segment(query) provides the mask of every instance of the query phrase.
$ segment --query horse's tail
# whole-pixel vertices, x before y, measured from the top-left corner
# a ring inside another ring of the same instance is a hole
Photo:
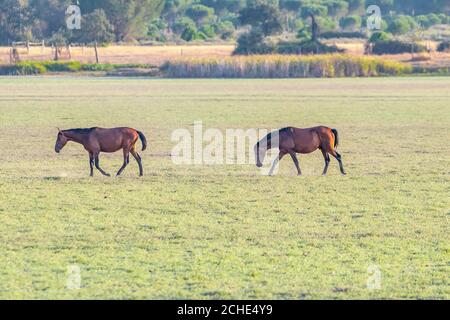
[[[147,147],[147,142],[146,138],[142,132],[137,130],[137,132],[142,143],[142,151],[144,151]]]
[[[334,148],[336,148],[339,144],[339,137],[337,129],[331,129],[332,133],[333,132],[335,140],[334,138]]]

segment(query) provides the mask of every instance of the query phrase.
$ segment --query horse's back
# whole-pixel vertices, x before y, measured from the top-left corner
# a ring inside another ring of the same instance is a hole
[[[309,153],[317,150],[320,146],[323,140],[331,131],[331,129],[325,126],[315,126],[317,127],[303,128],[292,128],[293,136],[294,139],[296,152],[301,153]]]
[[[96,139],[102,151],[107,152],[114,152],[124,147],[133,143],[137,140],[138,136],[137,131],[134,129],[126,127],[108,128],[95,127],[92,131],[92,135],[94,139]]]

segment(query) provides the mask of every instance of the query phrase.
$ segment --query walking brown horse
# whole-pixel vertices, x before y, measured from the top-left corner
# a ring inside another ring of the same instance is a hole
[[[82,144],[89,154],[90,174],[92,178],[94,165],[104,176],[111,176],[99,167],[99,153],[102,152],[112,153],[122,149],[124,160],[123,165],[117,173],[118,177],[129,163],[130,152],[137,162],[139,167],[139,175],[143,177],[142,159],[135,149],[136,142],[140,137],[142,144],[142,151],[146,150],[147,144],[146,138],[143,133],[134,129],[125,127],[111,128],[109,129],[95,127],[91,128],[61,130],[58,128],[58,133],[54,151],[58,154],[68,141],[71,141]]]
[[[272,148],[279,148],[279,155],[274,161],[269,173],[271,176],[275,167],[278,163],[286,154],[290,155],[297,169],[298,175],[302,175],[296,153],[305,154],[311,153],[318,149],[320,149],[324,157],[325,165],[322,175],[326,175],[330,160],[329,154],[336,158],[339,163],[340,171],[344,176],[346,174],[342,162],[341,155],[336,151],[339,141],[338,131],[324,126],[318,126],[310,128],[301,128],[287,127],[268,134],[255,145],[256,166],[261,167],[266,151]]]

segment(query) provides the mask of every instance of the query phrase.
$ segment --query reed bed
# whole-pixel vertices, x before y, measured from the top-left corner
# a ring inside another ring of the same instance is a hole
[[[411,66],[400,62],[385,60],[375,57],[359,57],[340,54],[305,56],[291,55],[269,55],[235,56],[223,58],[182,58],[166,62],[161,68],[166,76],[172,78],[278,78],[343,77],[364,77],[394,75],[399,75],[413,72]]]

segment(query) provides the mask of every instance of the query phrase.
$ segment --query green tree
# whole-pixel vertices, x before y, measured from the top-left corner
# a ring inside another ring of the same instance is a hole
[[[200,4],[196,4],[191,6],[186,10],[186,15],[193,20],[199,25],[203,24],[203,23],[211,21],[214,15],[214,9]]]
[[[12,41],[20,40],[24,33],[26,22],[25,10],[22,6],[19,0],[2,0],[0,3],[0,43],[7,44]]]
[[[224,40],[229,39],[232,37],[235,31],[235,28],[233,24],[229,21],[223,21],[216,23],[214,26],[216,34],[217,34],[221,37],[220,38]]]
[[[310,3],[302,6],[301,11],[301,16],[303,19],[307,19],[311,14],[315,16],[327,16],[328,14],[328,8],[325,6],[320,4]]]
[[[98,8],[104,10],[110,22],[113,26],[115,35],[117,41],[126,41],[135,38],[139,38],[146,35],[150,21],[159,16],[164,6],[164,0],[97,0]]]
[[[398,16],[398,17],[394,19],[389,23],[387,31],[395,35],[399,35],[408,33],[410,31],[414,28],[414,26],[409,19],[405,16]]]
[[[253,28],[257,28],[261,30],[265,36],[275,34],[281,31],[283,26],[281,13],[277,6],[273,4],[264,1],[258,0],[253,2],[252,2],[245,8],[240,11],[239,16],[240,22],[244,25],[251,25]]]
[[[361,17],[359,16],[350,16],[343,18],[340,20],[340,24],[341,28],[348,30],[355,30],[361,27]]]
[[[114,32],[114,28],[108,19],[103,9],[95,9],[94,11],[82,17],[82,29],[74,32],[79,33],[77,40],[84,43],[98,42],[99,43],[109,43],[114,41],[115,37]]]

